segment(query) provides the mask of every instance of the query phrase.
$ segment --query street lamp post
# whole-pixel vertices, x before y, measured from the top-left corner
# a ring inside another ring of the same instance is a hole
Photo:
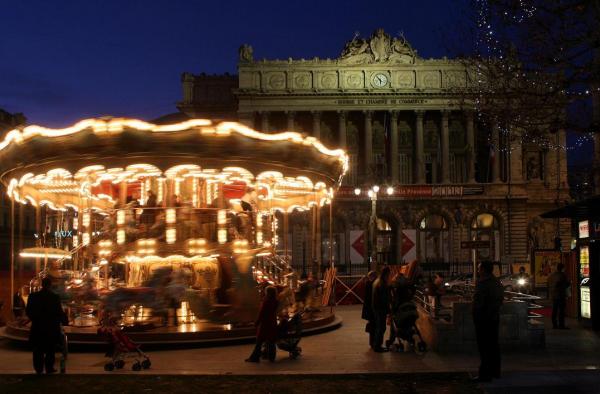
[[[367,194],[371,201],[371,212],[369,222],[369,238],[370,248],[369,252],[370,266],[370,270],[375,270],[377,265],[377,251],[376,247],[377,241],[377,200],[380,189],[379,185],[375,185],[368,189]],[[386,193],[391,196],[395,191],[392,186],[386,188]],[[356,188],[354,191],[356,196],[359,196],[362,192],[360,188]]]

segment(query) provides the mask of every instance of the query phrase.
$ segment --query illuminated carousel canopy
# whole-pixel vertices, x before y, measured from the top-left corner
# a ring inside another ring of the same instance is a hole
[[[80,121],[72,127],[58,129],[30,126],[8,132],[0,145],[0,179],[7,185],[9,196],[20,202],[46,206],[62,210],[81,206],[81,198],[86,198],[86,205],[97,210],[109,209],[115,205],[115,195],[106,192],[106,185],[139,182],[161,182],[168,179],[184,182],[195,179],[226,184],[242,184],[259,189],[260,209],[289,211],[295,209],[305,209],[314,204],[322,205],[330,200],[347,167],[347,156],[342,149],[333,150],[326,147],[317,139],[294,132],[271,134],[262,133],[235,122],[214,123],[210,120],[194,119],[171,125],[158,125],[134,119],[116,118],[97,118]]]

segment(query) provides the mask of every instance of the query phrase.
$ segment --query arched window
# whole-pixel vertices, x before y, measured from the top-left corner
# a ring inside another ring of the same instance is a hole
[[[385,219],[377,217],[376,221],[377,231],[376,247],[377,251],[377,258],[378,262],[389,264],[395,263],[395,252],[396,246],[395,240],[396,236],[393,228],[389,222]]]
[[[381,218],[377,218],[377,230],[380,231],[392,231],[392,227],[390,225],[386,220]]]
[[[450,245],[449,226],[447,221],[442,215],[434,214],[430,214],[422,219],[419,224],[419,254],[421,261],[426,263],[441,262],[450,262]]]
[[[500,261],[500,228],[499,223],[495,216],[489,213],[480,213],[471,221],[471,231],[470,238],[474,241],[485,241],[489,242],[489,248],[476,249],[477,256],[477,260],[485,260]]]

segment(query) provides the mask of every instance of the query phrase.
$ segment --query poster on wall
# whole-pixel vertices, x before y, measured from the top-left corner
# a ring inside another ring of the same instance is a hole
[[[528,275],[531,275],[531,265],[529,262],[525,261],[523,262],[518,262],[512,263],[511,268],[512,270],[512,274],[517,274],[520,272],[521,268],[524,268],[524,272]]]
[[[402,231],[402,239],[401,248],[402,262],[407,264],[416,261],[417,257],[416,242],[416,229],[406,229]]]
[[[580,248],[580,277],[585,278],[589,277],[589,246],[583,244]]]
[[[365,260],[366,245],[365,244],[365,232],[358,230],[354,230],[349,233],[350,239],[350,260],[351,264],[363,264]]]
[[[556,266],[561,262],[561,252],[553,250],[535,250],[534,252],[535,282],[536,286],[546,286],[549,275],[556,270]]]

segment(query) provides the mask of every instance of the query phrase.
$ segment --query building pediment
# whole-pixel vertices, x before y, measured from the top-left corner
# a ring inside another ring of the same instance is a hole
[[[393,37],[388,34],[382,29],[377,29],[370,37],[365,39],[360,37],[357,32],[352,39],[346,43],[339,58],[340,63],[351,64],[369,64],[378,63],[401,64],[414,64],[417,54],[401,33],[398,37]]]

